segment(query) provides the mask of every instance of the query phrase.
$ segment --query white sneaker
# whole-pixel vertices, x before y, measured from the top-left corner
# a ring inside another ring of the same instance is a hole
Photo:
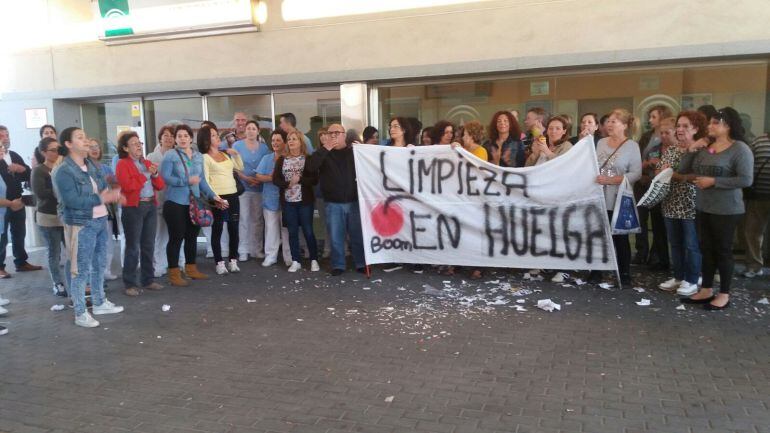
[[[670,291],[675,289],[682,285],[683,280],[678,280],[674,278],[672,278],[658,285],[659,288],[666,291]]]
[[[299,262],[293,261],[290,267],[288,268],[288,272],[296,272],[299,270],[301,270],[301,265]]]
[[[320,271],[320,267],[318,262],[316,261],[318,260],[312,260],[311,263],[311,271],[314,272]]]
[[[556,272],[554,276],[551,278],[551,282],[558,283],[563,283],[568,276],[566,273],[560,272]]]
[[[9,304],[10,302],[11,301],[5,298],[0,297],[0,306],[4,306]]]
[[[240,254],[238,258],[238,261],[243,262],[248,261],[249,257],[249,255],[247,254]]]
[[[8,333],[8,329],[5,327],[0,325],[0,336],[2,335],[6,335]]]
[[[76,316],[75,321],[75,325],[88,328],[98,327],[100,323],[96,320],[86,311],[82,314]]]
[[[122,306],[118,306],[113,303],[105,298],[104,302],[99,306],[93,306],[92,311],[94,315],[99,315],[114,314],[123,312],[124,308]]]
[[[262,266],[264,267],[268,267],[274,265],[276,262],[277,264],[277,259],[271,259],[267,258],[262,262]]]
[[[752,278],[763,275],[763,270],[761,269],[755,272],[750,270],[743,273],[743,277],[748,278]]]
[[[3,307],[0,306],[0,316],[2,316],[8,313],[8,310]]]
[[[105,272],[104,276],[104,280],[107,281],[112,281],[118,279],[118,276],[111,273],[109,273]]]
[[[690,296],[696,294],[698,291],[698,285],[689,283],[683,280],[680,285],[676,292],[681,296]]]
[[[224,261],[218,261],[216,265],[216,273],[219,275],[224,275],[228,273],[228,271],[225,265]]]
[[[233,259],[231,259],[228,264],[227,268],[229,272],[234,273],[240,272],[240,268],[238,267],[237,260]]]

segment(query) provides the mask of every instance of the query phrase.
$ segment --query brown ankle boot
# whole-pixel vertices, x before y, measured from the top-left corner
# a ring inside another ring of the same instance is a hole
[[[204,280],[209,279],[208,275],[204,274],[197,270],[197,266],[194,264],[185,264],[185,274],[190,278],[196,280]]]
[[[172,286],[185,287],[189,285],[188,281],[184,280],[181,274],[181,269],[177,267],[178,268],[168,268],[168,276],[169,282]]]

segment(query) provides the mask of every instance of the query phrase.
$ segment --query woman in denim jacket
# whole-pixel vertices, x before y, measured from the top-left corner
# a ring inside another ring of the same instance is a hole
[[[166,185],[165,201],[163,207],[163,216],[167,223],[169,238],[166,250],[169,267],[168,271],[170,284],[176,286],[188,286],[188,282],[182,278],[181,271],[178,266],[180,248],[184,241],[185,265],[185,274],[191,279],[205,279],[209,277],[197,270],[196,262],[197,236],[200,228],[191,221],[189,214],[190,195],[215,201],[218,207],[223,209],[227,207],[227,202],[223,200],[210,188],[203,175],[203,156],[192,147],[193,131],[187,124],[176,125],[174,136],[177,147],[164,155],[161,167],[161,175]]]
[[[85,292],[86,284],[90,281],[94,315],[111,314],[122,312],[124,307],[114,305],[105,297],[103,283],[108,232],[106,204],[115,203],[121,200],[120,189],[109,190],[104,177],[88,158],[89,142],[84,131],[76,127],[70,127],[61,132],[59,151],[65,158],[53,175],[53,184],[59,200],[59,209],[63,223],[68,256],[67,269],[71,274],[70,294],[74,304],[76,325],[84,327],[96,327],[100,323],[90,316],[86,308]]]

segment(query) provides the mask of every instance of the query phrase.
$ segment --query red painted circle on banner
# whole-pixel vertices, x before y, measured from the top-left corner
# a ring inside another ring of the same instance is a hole
[[[371,219],[373,227],[378,234],[384,237],[393,235],[399,232],[403,226],[404,220],[403,211],[399,205],[394,202],[392,202],[386,207],[384,203],[379,203],[371,212]]]

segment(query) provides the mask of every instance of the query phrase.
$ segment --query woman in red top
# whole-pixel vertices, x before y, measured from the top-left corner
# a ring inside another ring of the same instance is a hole
[[[140,294],[139,286],[150,290],[158,290],[163,287],[154,281],[154,242],[156,234],[157,217],[155,192],[165,188],[163,178],[159,175],[158,166],[143,158],[143,145],[135,132],[127,132],[120,136],[118,143],[118,154],[120,158],[116,168],[116,177],[126,201],[122,208],[122,220],[126,242],[123,269],[123,277],[126,295],[135,296]],[[137,267],[140,263],[139,256],[141,250],[141,280],[137,274]]]

